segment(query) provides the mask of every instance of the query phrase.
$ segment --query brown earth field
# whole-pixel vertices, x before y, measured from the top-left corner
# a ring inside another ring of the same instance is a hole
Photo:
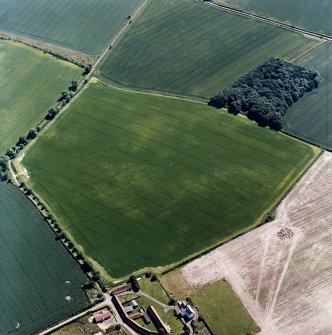
[[[175,272],[174,279],[186,282],[189,289],[198,289],[224,278],[229,282],[261,329],[260,334],[269,335],[325,335],[332,334],[332,153],[324,152],[287,196],[278,207],[276,219],[216,249],[210,253],[188,264],[179,272]]]

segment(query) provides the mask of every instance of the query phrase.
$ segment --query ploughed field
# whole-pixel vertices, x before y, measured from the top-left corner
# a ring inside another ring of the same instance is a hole
[[[318,89],[307,94],[294,105],[286,114],[284,124],[284,129],[289,133],[326,148],[332,150],[332,111],[331,107],[332,103],[332,83],[331,79],[332,75],[332,42],[322,45],[306,55],[297,60],[298,64],[310,69],[320,72],[322,79]]]
[[[17,190],[10,184],[0,183],[0,272],[0,293],[1,299],[0,334],[11,334],[24,335],[31,334],[87,306],[87,300],[81,286],[87,279],[76,262],[67,252],[59,241],[55,241],[54,236],[47,224],[43,221],[35,207]],[[73,300],[67,301],[66,296],[70,296]]]
[[[40,120],[46,115],[48,109],[54,105],[61,94],[70,84],[72,80],[77,80],[82,72],[80,68],[67,62],[60,61],[49,55],[46,55],[39,51],[19,43],[0,41],[0,120],[0,152],[4,152],[9,147],[14,146],[20,135],[26,135],[29,130],[35,127]]]
[[[214,0],[217,2],[241,8],[241,9],[277,19],[309,30],[330,35],[332,35],[332,3],[328,0],[297,0],[295,1],[283,0]]]
[[[54,43],[66,47],[82,51],[91,55],[96,55],[105,47],[112,37],[120,28],[130,14],[134,11],[140,0],[72,0],[69,2],[65,0],[0,0],[0,31],[8,32],[26,36],[43,41]]]
[[[285,334],[300,335],[304,332],[311,335],[332,334],[332,316],[331,312],[332,300],[332,233],[331,220],[332,200],[331,196],[332,188],[332,153],[324,152],[281,203],[277,210],[276,220],[251,231],[185,266],[182,272],[183,280],[190,286],[205,286],[226,277],[251,314],[262,329],[261,335],[274,335]]]
[[[125,91],[113,88],[100,82],[93,82],[87,87],[78,98],[73,100],[68,110],[53,121],[49,128],[38,136],[35,142],[28,150],[22,162],[27,168],[31,178],[27,182],[50,206],[57,217],[77,243],[82,246],[86,254],[94,259],[114,277],[119,277],[145,267],[163,266],[176,262],[243,231],[259,223],[262,216],[275,203],[303,169],[315,155],[313,147],[276,132],[258,127],[244,117],[235,117],[222,110],[218,111],[201,103]]]
[[[135,19],[119,43],[109,55],[99,68],[99,74],[103,79],[112,81],[118,84],[137,88],[171,92],[180,95],[185,94],[198,97],[209,98],[219,91],[224,85],[229,84],[271,57],[280,57],[288,60],[292,60],[314,46],[319,42],[291,32],[266,24],[221,11],[193,0],[171,1],[155,0],[150,2],[139,17]]]

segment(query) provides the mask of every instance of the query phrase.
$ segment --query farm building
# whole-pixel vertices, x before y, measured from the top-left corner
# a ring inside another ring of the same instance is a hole
[[[145,312],[143,315],[143,319],[146,324],[148,324],[152,321],[151,320],[147,313]]]
[[[127,283],[125,284],[120,286],[116,288],[112,291],[112,294],[116,295],[124,292],[132,290],[132,286],[131,283]]]
[[[104,321],[110,318],[111,318],[111,313],[108,311],[102,311],[97,314],[95,315],[94,316],[93,320],[95,323],[99,323]]]
[[[138,307],[138,305],[136,301],[137,300],[131,300],[124,305],[128,306],[132,306],[134,308]]]
[[[136,313],[135,313],[129,316],[129,317],[131,320],[135,320],[143,317],[143,314],[139,312],[138,312]]]
[[[153,306],[149,306],[147,310],[148,315],[149,315],[151,320],[157,329],[164,329],[166,335],[170,335],[170,330],[163,322],[157,312]]]
[[[176,314],[180,317],[181,317],[186,321],[192,320],[195,316],[195,312],[191,306],[184,301],[178,301],[177,304],[176,310]]]
[[[126,306],[123,308],[124,310],[127,314],[133,311],[134,307],[132,306]]]

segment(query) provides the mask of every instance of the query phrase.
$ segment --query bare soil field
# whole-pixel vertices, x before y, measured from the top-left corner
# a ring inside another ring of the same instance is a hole
[[[276,220],[258,228],[198,259],[184,267],[181,272],[181,276],[193,290],[202,286],[206,286],[221,279],[226,278],[240,298],[254,319],[262,329],[260,334],[273,335],[285,334],[289,335],[312,334],[323,335],[332,334],[332,226],[331,222],[332,212],[332,153],[325,152],[310,169],[278,207]]]

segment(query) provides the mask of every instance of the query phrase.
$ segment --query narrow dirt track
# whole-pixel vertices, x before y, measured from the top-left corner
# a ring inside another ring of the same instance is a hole
[[[331,41],[332,37],[328,35],[323,33],[319,33],[306,29],[302,28],[274,19],[243,10],[223,4],[219,3],[211,2],[202,2],[202,0],[195,0],[198,2],[203,3],[209,6],[214,7],[227,12],[237,15],[249,18],[258,21],[270,24],[283,29],[302,34],[315,38],[321,39],[327,41]]]
[[[332,334],[332,153],[325,152],[310,169],[278,207],[276,220],[258,228],[194,261],[183,268],[182,275],[188,284],[195,287],[212,283],[225,277],[231,285],[262,330],[260,334],[269,335],[300,335],[304,333],[310,335],[327,335]]]

